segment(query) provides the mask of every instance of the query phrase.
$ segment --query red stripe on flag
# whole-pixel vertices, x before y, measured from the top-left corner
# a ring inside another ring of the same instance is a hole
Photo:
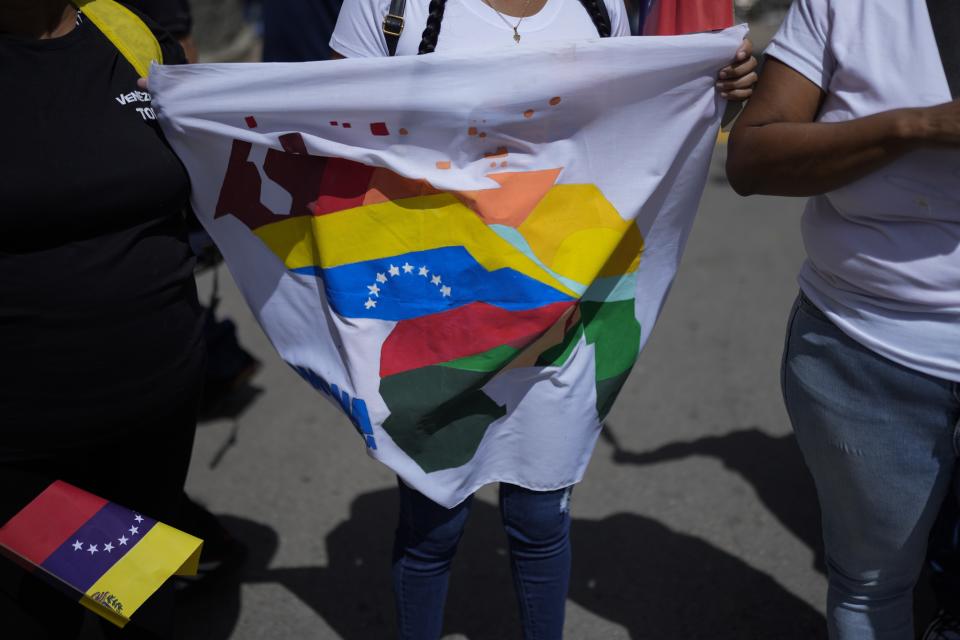
[[[553,303],[535,309],[512,311],[481,302],[476,302],[444,312],[400,321],[385,341],[381,353],[381,377],[388,376],[481,353],[502,345],[521,347],[528,345],[550,328],[574,302]]]
[[[357,162],[339,158],[328,158],[319,186],[319,194],[317,198],[310,206],[311,212],[316,216],[323,215],[361,206],[370,184],[374,168]]]
[[[106,505],[108,501],[61,481],[55,481],[0,529],[0,545],[35,564],[40,565],[69,537]]]

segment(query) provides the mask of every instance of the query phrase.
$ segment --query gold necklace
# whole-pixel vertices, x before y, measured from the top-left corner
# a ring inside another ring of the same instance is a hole
[[[483,0],[491,9],[493,9],[503,22],[507,26],[513,30],[513,38],[516,44],[519,44],[522,36],[519,34],[518,29],[523,20],[526,16],[526,12],[529,6],[531,0],[526,0],[519,19],[515,25],[511,25],[509,21],[504,16],[492,3],[491,0]]]

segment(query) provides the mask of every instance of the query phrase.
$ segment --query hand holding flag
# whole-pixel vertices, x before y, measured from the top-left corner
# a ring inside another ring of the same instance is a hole
[[[643,35],[653,36],[684,35],[726,29],[734,24],[734,9],[732,0],[650,0],[646,5],[646,13],[643,24]],[[753,55],[753,44],[748,38],[744,40],[733,61],[719,72],[717,87],[724,99],[739,102],[744,101],[751,96],[758,77],[755,71],[759,63]]]

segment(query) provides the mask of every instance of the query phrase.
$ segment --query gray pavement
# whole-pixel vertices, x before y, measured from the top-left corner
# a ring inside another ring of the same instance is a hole
[[[798,223],[802,200],[737,197],[722,180],[721,147],[686,256],[663,316],[609,420],[586,477],[573,494],[574,567],[565,637],[573,639],[811,639],[823,637],[824,576],[818,549],[818,515],[813,490],[794,443],[780,399],[778,369],[786,317],[796,291],[795,274],[802,259]],[[201,424],[187,490],[222,517],[227,527],[251,548],[249,562],[236,579],[182,598],[181,636],[187,640],[331,639],[362,640],[391,637],[393,615],[389,581],[390,548],[397,506],[392,473],[367,457],[350,423],[278,360],[224,271],[222,314],[237,320],[241,341],[266,365],[221,417]],[[446,617],[447,639],[519,639],[519,625],[493,487],[481,490],[455,564]],[[201,289],[209,290],[209,276],[202,277]]]

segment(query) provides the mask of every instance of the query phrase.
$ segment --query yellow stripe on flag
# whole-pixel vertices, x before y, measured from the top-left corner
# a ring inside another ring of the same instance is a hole
[[[463,246],[488,271],[504,268],[510,268],[575,298],[579,296],[541,268],[488,227],[475,213],[449,193],[410,198],[367,205],[326,215],[297,217],[258,228],[255,233],[291,269],[313,266],[327,268],[449,246]]]
[[[200,539],[158,522],[144,536],[129,552],[88,589],[81,601],[83,605],[121,627],[138,608],[172,575],[192,575],[196,573],[202,544]]]
[[[557,273],[587,286],[599,277],[620,276],[637,270],[643,248],[643,238],[634,221],[624,220],[596,186],[587,184],[563,184],[551,189],[527,218],[518,228],[540,260]]]

